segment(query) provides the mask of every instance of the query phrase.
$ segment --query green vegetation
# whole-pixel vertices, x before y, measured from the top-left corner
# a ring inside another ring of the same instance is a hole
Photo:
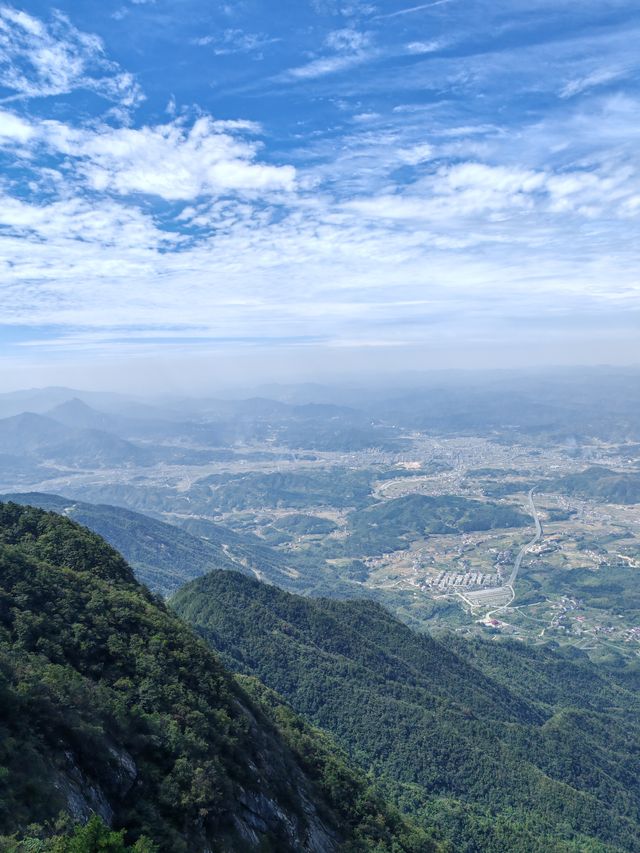
[[[383,502],[351,513],[348,520],[350,535],[344,546],[350,555],[378,554],[406,547],[407,541],[432,534],[458,533],[507,527],[520,527],[531,523],[530,517],[514,506],[481,501],[448,495],[434,496],[413,494]]]
[[[553,482],[549,485],[545,484],[546,489],[554,489],[568,494],[586,498],[593,498],[612,503],[627,504],[640,503],[640,472],[634,471],[623,473],[619,473],[600,466],[593,466],[580,473],[565,476]]]
[[[253,676],[238,676],[237,680],[260,706],[300,760],[305,771],[327,794],[331,806],[339,817],[341,827],[348,830],[350,840],[340,848],[344,853],[370,850],[372,838],[375,843],[375,850],[414,851],[428,853],[443,849],[419,828],[408,823],[400,814],[386,804],[370,778],[360,771],[353,770],[345,753],[337,747],[332,737],[307,723],[276,693]]]
[[[473,486],[480,487],[483,495],[493,498],[501,498],[516,494],[526,489],[521,481],[501,480],[497,481],[492,479],[487,480],[473,480]]]
[[[184,530],[129,510],[102,504],[95,505],[71,500],[60,496],[34,493],[4,495],[4,499],[62,513],[82,524],[101,536],[125,557],[134,570],[137,578],[155,592],[167,595],[179,588],[183,583],[217,568],[241,570],[240,564],[231,560],[220,546],[191,535]]]
[[[329,534],[337,529],[337,524],[330,519],[306,514],[290,514],[275,520],[272,526],[279,530],[298,536],[305,535],[318,535]]]
[[[270,524],[261,527],[259,533],[261,539],[270,546],[287,545],[304,537],[314,537],[317,541],[338,529],[338,525],[330,519],[314,515],[302,513],[294,513],[274,518]],[[255,527],[255,519],[251,514],[248,522],[249,526]],[[239,524],[237,516],[234,522],[237,530]]]
[[[119,507],[75,501],[56,495],[38,493],[6,494],[3,499],[62,513],[82,524],[101,536],[124,556],[133,569],[137,579],[155,592],[165,596],[174,592],[185,582],[214,570],[258,571],[273,580],[282,580],[286,569],[285,560],[254,537],[239,535],[225,526],[195,519],[186,525],[189,530],[154,519],[146,515]]]
[[[294,710],[331,733],[351,756],[387,785],[387,790],[403,808],[435,827],[461,851],[544,853],[548,851],[636,851],[640,838],[640,704],[637,694],[575,652],[575,660],[546,648],[528,648],[522,644],[456,640],[447,636],[438,641],[411,631],[376,604],[364,601],[310,600],[269,587],[235,573],[215,573],[184,586],[171,602],[176,611],[195,626],[228,665],[258,678],[289,701]]]
[[[638,569],[625,564],[604,565],[597,569],[578,569],[568,570],[556,569],[545,576],[545,592],[558,593],[584,600],[588,606],[614,614],[623,610],[627,617],[638,620],[640,616],[640,586],[638,582]]]
[[[343,422],[336,422],[332,416],[326,420],[316,415],[316,410],[323,407],[313,406],[308,420],[284,422],[278,429],[278,442],[292,448],[301,448],[324,452],[330,451],[355,452],[371,448],[376,448],[396,451],[403,448],[404,444],[393,428],[387,426],[354,424],[349,417]]]
[[[455,533],[498,528],[523,526],[530,524],[530,517],[513,506],[479,501],[450,495],[438,496],[429,496],[418,494],[413,494],[403,497],[377,504],[350,516],[351,526],[356,529],[363,524],[392,529],[399,535],[421,535],[435,533]]]
[[[189,494],[196,498],[204,491],[210,507],[220,512],[259,507],[277,508],[281,507],[306,509],[312,506],[330,506],[340,508],[365,505],[369,498],[372,477],[370,472],[361,470],[340,469],[266,473],[254,472],[239,476],[214,475],[198,480]]]
[[[315,747],[312,731],[302,761],[300,743],[287,743],[285,726],[274,725],[199,639],[135,580],[123,558],[96,535],[61,516],[9,503],[0,505],[0,831],[6,836],[33,836],[30,825],[52,826],[61,811],[81,822],[97,813],[139,851],[151,849],[141,838],[146,835],[162,853],[188,853],[206,849],[280,851],[300,850],[310,836],[331,851],[341,841],[351,850],[419,853],[424,836],[404,823],[377,798],[373,806],[351,771],[339,777],[340,811],[333,809],[337,792],[329,786],[334,776],[322,769],[330,763],[332,749],[327,739]],[[62,839],[61,850],[90,852],[96,847],[81,844],[85,830],[78,830],[81,841]],[[120,839],[107,833],[106,850],[120,851]],[[347,826],[340,816],[346,808],[352,817]],[[319,766],[310,774],[315,749]]]
[[[96,814],[84,825],[77,826],[70,834],[52,834],[40,827],[29,827],[30,835],[24,839],[0,837],[0,853],[128,853],[156,853],[157,847],[143,836],[132,845],[126,843],[124,830],[116,831],[110,830]],[[64,824],[69,821],[57,821]]]

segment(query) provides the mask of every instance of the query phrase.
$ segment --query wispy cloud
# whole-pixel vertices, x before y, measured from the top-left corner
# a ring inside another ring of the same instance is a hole
[[[581,93],[589,89],[603,85],[626,76],[626,71],[622,69],[610,68],[596,70],[585,76],[573,79],[569,81],[564,85],[559,94],[561,98],[569,98]]]
[[[284,77],[289,79],[300,80],[312,79],[344,71],[366,62],[371,56],[367,53],[360,53],[352,55],[340,55],[324,57],[313,60],[304,65],[293,68],[286,72]]]
[[[441,49],[446,45],[442,40],[432,40],[427,42],[421,41],[417,41],[411,42],[406,45],[406,50],[411,54],[416,54],[418,55],[431,53]]]
[[[322,57],[318,57],[303,65],[290,69],[282,76],[286,79],[301,80],[312,79],[344,71],[362,64],[373,58],[377,54],[371,47],[371,37],[369,33],[363,32],[350,28],[331,31],[326,38],[325,45],[335,53]]]
[[[42,97],[66,94],[76,89],[89,89],[106,98],[127,107],[136,105],[142,98],[141,90],[131,74],[120,69],[117,64],[106,58],[102,41],[95,35],[84,33],[73,26],[67,17],[56,11],[48,24],[10,6],[0,6],[0,87],[6,91],[5,100],[15,97]]]
[[[282,40],[278,37],[270,37],[263,33],[252,33],[237,29],[227,29],[221,34],[201,36],[193,40],[194,44],[205,47],[211,46],[215,55],[222,56],[243,53],[257,53],[262,55],[262,49],[270,45],[276,44]]]
[[[371,40],[370,34],[356,30],[352,28],[346,28],[330,32],[326,39],[326,44],[331,48],[339,52],[356,52],[361,51],[369,47]]]

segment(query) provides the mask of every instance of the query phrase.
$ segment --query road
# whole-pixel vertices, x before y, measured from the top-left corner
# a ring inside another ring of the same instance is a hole
[[[535,524],[535,536],[521,547],[515,559],[513,567],[508,579],[502,586],[495,589],[489,589],[474,593],[456,592],[465,602],[473,607],[481,606],[483,598],[489,598],[499,592],[505,592],[510,595],[510,599],[485,615],[487,618],[511,605],[515,597],[515,590],[514,585],[520,569],[523,558],[530,548],[534,546],[542,537],[542,529],[537,510],[533,500],[533,487],[528,494],[529,507]]]
[[[523,558],[527,551],[541,539],[542,535],[542,529],[538,514],[533,499],[533,488],[528,492],[529,507],[535,523],[535,536],[529,542],[522,546],[515,559],[513,568],[506,585],[513,587],[519,571]]]

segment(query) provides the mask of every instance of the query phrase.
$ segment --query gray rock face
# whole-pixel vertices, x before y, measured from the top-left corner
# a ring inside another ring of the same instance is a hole
[[[322,820],[314,807],[303,792],[299,792],[305,801],[304,817],[287,812],[274,800],[263,794],[257,794],[243,791],[239,799],[241,809],[234,821],[237,830],[251,848],[257,848],[260,843],[260,834],[268,832],[284,835],[290,848],[308,853],[331,853],[337,849],[338,843],[337,835]]]
[[[86,822],[92,815],[97,814],[110,826],[113,820],[114,811],[102,787],[88,778],[79,766],[72,752],[68,751],[64,753],[65,764],[55,771],[53,785],[66,803],[67,811],[76,822]]]
[[[109,750],[114,760],[114,781],[116,785],[118,794],[122,797],[126,796],[134,785],[138,775],[138,769],[132,757],[126,750],[119,748],[115,745],[110,745]]]
[[[319,812],[313,800],[310,783],[297,768],[290,782],[297,800],[285,807],[272,792],[275,774],[282,771],[282,767],[254,766],[256,789],[238,789],[236,798],[237,810],[230,816],[232,827],[222,833],[227,841],[207,838],[200,827],[192,827],[191,848],[199,853],[245,853],[262,850],[266,836],[282,838],[284,850],[306,853],[333,853],[339,848],[340,838],[338,832]],[[108,748],[113,760],[113,773],[99,782],[86,774],[72,750],[63,752],[57,767],[52,768],[52,784],[60,799],[61,808],[69,814],[75,822],[85,823],[96,813],[107,824],[111,826],[120,806],[131,794],[138,776],[138,769],[131,755],[113,742]]]

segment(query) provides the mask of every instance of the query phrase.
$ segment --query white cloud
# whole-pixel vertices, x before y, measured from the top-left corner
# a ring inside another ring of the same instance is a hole
[[[305,65],[290,69],[285,76],[290,78],[299,80],[312,79],[343,71],[361,64],[368,60],[368,54],[362,53],[351,55],[338,55],[321,58],[313,60]]]
[[[403,56],[407,54],[422,55],[436,52],[450,42],[444,40],[414,41],[402,46],[388,47],[384,48],[374,47],[371,33],[348,28],[331,31],[325,40],[326,46],[335,52],[332,54],[316,58],[303,65],[291,69],[277,79],[311,79],[347,70],[372,60]]]
[[[377,54],[371,48],[371,39],[370,34],[358,31],[350,27],[330,32],[326,39],[326,44],[335,54],[314,59],[304,65],[293,68],[284,74],[284,78],[301,80],[312,79],[347,70],[368,61]]]
[[[523,119],[507,104],[503,113],[457,96],[470,79],[481,93],[510,76],[525,50],[477,58],[469,69],[459,57],[452,63],[440,57],[385,66],[382,77],[367,74],[367,96],[341,91],[350,112],[339,119],[343,133],[309,136],[299,124],[299,151],[266,157],[260,144],[261,126],[244,120],[187,119],[180,108],[158,123],[122,122],[115,115],[73,125],[22,111],[0,111],[0,143],[18,149],[25,178],[20,195],[7,180],[0,202],[0,314],[5,322],[67,325],[56,346],[80,351],[126,339],[129,329],[137,327],[140,347],[178,331],[184,338],[320,339],[339,344],[389,345],[425,338],[425,331],[452,339],[484,322],[493,328],[503,318],[571,314],[577,306],[597,317],[611,304],[640,309],[637,232],[640,202],[638,105],[631,96],[593,100],[587,112],[568,102],[560,113],[542,119],[534,110]],[[25,79],[13,92],[42,92],[80,86],[107,93],[129,84],[122,70],[106,61],[100,40],[77,33],[65,19],[54,18],[45,25],[27,14],[1,7],[0,49],[12,33],[13,62]],[[377,47],[354,25],[329,34],[323,52],[289,73],[288,79],[308,80],[376,59],[432,52],[435,43],[402,37],[395,47]],[[394,74],[414,93],[434,85],[443,97],[401,107],[402,82],[389,99]],[[229,30],[228,42],[211,40],[215,50],[251,48],[239,30]],[[525,56],[528,81],[539,78],[539,54]],[[558,90],[557,66],[540,84],[545,93]],[[573,87],[589,78],[582,66],[573,71]],[[15,32],[21,33],[25,53],[18,51]],[[65,50],[71,61],[61,72]]]
[[[627,74],[624,70],[610,68],[597,70],[585,76],[571,80],[565,84],[560,91],[559,96],[564,99],[572,97],[587,90],[610,82],[621,78]]]
[[[500,316],[535,312],[543,317],[575,303],[595,313],[611,301],[610,262],[602,264],[602,240],[623,241],[616,254],[616,297],[629,307],[640,306],[636,252],[622,223],[609,238],[605,230],[550,232],[546,211],[513,202],[518,195],[535,196],[543,191],[558,198],[581,194],[580,187],[568,180],[549,185],[550,176],[525,170],[479,168],[475,163],[435,173],[432,184],[420,183],[397,195],[340,206],[329,196],[316,193],[293,202],[279,215],[250,203],[202,202],[184,209],[178,220],[203,229],[200,237],[181,243],[174,230],[163,231],[153,218],[131,204],[99,199],[90,203],[77,198],[37,207],[4,199],[0,205],[0,266],[3,284],[0,307],[5,322],[48,323],[85,327],[99,334],[126,335],[129,328],[152,329],[169,337],[168,327],[183,336],[241,337],[275,341],[279,338],[324,339],[337,344],[373,339],[382,345],[398,340],[420,340],[426,323],[435,336],[447,335],[466,322],[478,324],[483,316],[493,324]],[[74,339],[72,330],[57,343],[59,349],[91,350],[91,337]],[[493,218],[490,214],[508,210],[517,218]]]
[[[354,122],[366,124],[380,118],[380,114],[375,112],[365,112],[363,113],[359,113],[354,115],[352,119]]]
[[[408,43],[406,46],[407,51],[412,54],[418,54],[418,55],[431,53],[441,49],[444,45],[444,41],[436,40],[426,42],[422,41],[416,41]]]
[[[40,97],[66,94],[75,89],[88,89],[130,108],[142,99],[141,91],[131,74],[123,71],[105,56],[103,44],[97,36],[85,33],[75,28],[65,16],[55,11],[47,26],[35,17],[9,6],[0,6],[0,86],[11,93],[13,97]]]
[[[438,6],[447,4],[454,1],[452,0],[432,0],[432,2],[427,3],[405,8],[391,13],[378,15],[376,19],[388,19],[412,14],[427,10],[427,9]]]
[[[14,114],[0,109],[0,145],[11,143],[25,143],[30,141],[34,137],[35,132],[31,124]]]
[[[77,196],[44,204],[33,204],[5,195],[0,197],[0,225],[9,233],[30,239],[29,235],[45,244],[50,241],[54,244],[58,241],[65,245],[77,240],[95,247],[117,246],[124,249],[139,247],[156,248],[161,245],[180,242],[178,236],[158,231],[150,216],[143,213],[135,207],[125,206],[109,200],[103,200],[98,203]]]
[[[559,174],[549,172],[468,162],[442,168],[400,192],[383,194],[347,202],[346,207],[374,219],[397,221],[420,221],[455,229],[455,222],[486,217],[485,222],[500,222],[506,217],[517,217],[525,230],[528,226],[522,217],[535,221],[538,216],[549,214],[568,214],[589,219],[604,215],[626,218],[637,216],[638,208],[636,200],[640,191],[640,171],[631,167],[596,172],[576,169]]]
[[[369,46],[371,38],[368,33],[361,32],[351,28],[346,28],[333,31],[327,36],[326,41],[327,46],[338,52],[355,52],[360,51]]]
[[[491,166],[480,163],[463,163],[441,171],[439,175],[449,190],[455,192],[469,189],[478,190],[482,192],[506,194],[511,195],[518,193],[530,193],[540,189],[545,180],[543,176],[530,170],[517,169],[500,166]]]
[[[256,160],[260,144],[247,136],[254,136],[262,129],[254,122],[235,120],[216,121],[206,116],[199,117],[190,127],[180,119],[164,124],[138,128],[102,126],[89,128],[75,128],[57,121],[27,122],[13,113],[0,110],[0,144],[17,141],[30,144],[34,152],[38,145],[66,158],[67,170],[72,166],[71,178],[89,185],[95,191],[125,195],[138,193],[157,196],[170,201],[186,200],[231,193],[261,194],[295,189],[296,170],[290,165],[270,165]]]
[[[370,3],[364,2],[361,0],[353,0],[350,2],[342,2],[340,8],[340,12],[344,17],[349,18],[372,15],[376,10],[376,6]]]
[[[201,117],[189,129],[176,122],[138,129],[124,128],[81,133],[71,140],[67,151],[80,160],[80,168],[91,186],[98,191],[114,191],[120,194],[139,193],[155,195],[168,200],[188,200],[203,195],[217,195],[232,192],[263,192],[294,189],[296,171],[290,166],[276,166],[255,162],[257,145],[229,133],[239,125],[219,124],[207,117]]]
[[[416,165],[428,161],[434,157],[434,150],[433,146],[427,143],[419,143],[406,148],[402,148],[397,151],[397,158],[408,165]]]

